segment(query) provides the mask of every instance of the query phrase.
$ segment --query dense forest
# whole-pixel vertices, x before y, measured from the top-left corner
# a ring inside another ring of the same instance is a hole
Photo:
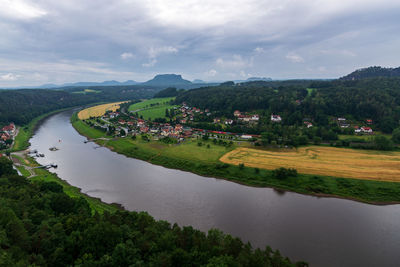
[[[31,182],[16,173],[13,169],[11,161],[4,157],[0,157],[0,266],[159,266],[308,266],[304,263],[291,263],[289,259],[282,257],[278,251],[273,251],[268,246],[265,250],[253,249],[250,244],[245,244],[237,238],[226,235],[218,230],[211,230],[206,234],[191,227],[180,227],[176,224],[172,225],[164,221],[157,221],[145,212],[139,212],[120,211],[113,213],[93,214],[86,200],[82,198],[71,198],[63,192],[62,186],[52,182]]]
[[[25,124],[34,118],[42,114],[58,109],[82,105],[90,103],[103,102],[109,102],[123,100],[132,100],[151,97],[160,89],[156,88],[139,86],[99,86],[95,87],[83,87],[65,88],[61,90],[31,89],[11,90],[0,90],[0,126],[12,122],[21,125]]]
[[[368,78],[385,77],[400,77],[400,67],[396,68],[385,68],[377,66],[372,67],[364,68],[355,71],[341,78],[341,80],[352,80]]]
[[[311,120],[320,126],[328,126],[331,118],[344,117],[357,121],[364,121],[371,118],[376,124],[377,129],[389,134],[399,125],[400,115],[400,78],[376,78],[351,81],[336,80],[332,81],[316,81],[307,83],[303,81],[285,86],[276,83],[272,85],[268,82],[259,82],[230,85],[223,85],[216,87],[208,87],[191,90],[179,95],[176,99],[177,104],[185,102],[192,106],[217,112],[219,116],[233,117],[233,111],[238,110],[246,112],[258,112],[268,117],[271,114],[279,114],[282,118],[282,125],[301,125],[305,119]]]
[[[181,94],[186,91],[183,89],[178,90],[174,87],[169,87],[165,89],[160,91],[154,95],[154,98],[174,97],[179,95],[180,94]]]

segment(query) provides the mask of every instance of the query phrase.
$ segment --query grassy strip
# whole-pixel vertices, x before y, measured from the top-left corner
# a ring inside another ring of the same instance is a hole
[[[15,166],[18,170],[24,177],[28,177],[30,176],[30,172],[29,171],[24,168],[26,167],[20,166]]]
[[[177,146],[165,145],[159,142],[146,142],[139,140],[131,140],[127,138],[108,141],[105,145],[114,151],[125,155],[169,168],[178,169],[192,172],[201,175],[221,178],[243,184],[252,186],[263,187],[272,187],[278,189],[319,196],[328,196],[346,198],[368,203],[379,204],[400,203],[400,183],[363,180],[325,176],[320,176],[304,174],[300,174],[296,177],[290,177],[283,179],[278,179],[273,176],[272,171],[226,164],[222,164],[218,160],[221,155],[234,148],[228,149],[213,145],[211,141],[200,147],[196,147],[196,142],[190,142]],[[74,127],[82,134],[84,132],[89,134],[95,129],[84,129],[90,127],[85,124],[80,124],[72,120]],[[208,143],[211,148],[205,148]]]

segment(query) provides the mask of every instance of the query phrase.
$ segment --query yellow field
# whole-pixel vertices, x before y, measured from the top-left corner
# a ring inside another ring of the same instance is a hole
[[[114,111],[118,109],[120,104],[126,102],[124,101],[120,102],[118,102],[105,104],[92,107],[88,108],[83,110],[78,113],[78,118],[82,120],[87,119],[91,117],[99,117],[105,114],[108,110]]]
[[[238,148],[222,156],[219,160],[225,163],[236,164],[244,163],[246,166],[262,168],[272,170],[280,167],[291,168],[295,168],[300,173],[362,179],[400,182],[400,152],[389,152],[367,151],[328,147],[311,146],[309,147],[302,147],[297,149],[277,150],[261,150],[250,148]]]

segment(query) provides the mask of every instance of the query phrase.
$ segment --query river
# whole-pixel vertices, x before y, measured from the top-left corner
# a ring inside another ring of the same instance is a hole
[[[125,157],[93,143],[84,143],[85,138],[76,132],[70,122],[71,110],[48,117],[40,126],[31,140],[31,148],[45,154],[44,158],[37,159],[40,164],[56,163],[59,167],[53,171],[72,185],[81,188],[83,192],[109,203],[116,202],[133,211],[146,211],[155,218],[177,223],[181,226],[191,225],[195,228],[206,231],[211,228],[218,228],[231,235],[240,237],[245,242],[250,241],[254,248],[269,245],[291,259],[308,261],[311,266],[400,266],[400,205],[376,206],[343,199],[314,197],[289,192],[281,193],[269,188],[254,188],[218,179],[202,177],[194,174],[153,165],[143,161]],[[48,151],[53,145],[61,149],[54,152]]]

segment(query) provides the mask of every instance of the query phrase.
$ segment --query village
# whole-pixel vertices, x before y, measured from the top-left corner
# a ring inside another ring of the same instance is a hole
[[[186,125],[196,120],[201,116],[213,117],[213,113],[209,109],[202,110],[195,107],[189,107],[185,102],[179,107],[174,107],[172,112],[175,116],[173,121],[167,122],[161,122],[146,120],[142,118],[133,112],[128,113],[119,111],[107,111],[102,117],[86,121],[94,127],[110,134],[121,137],[141,135],[154,140],[160,140],[165,139],[174,142],[181,142],[187,139],[196,138],[202,138],[227,139],[239,141],[252,140],[256,140],[260,135],[241,133],[234,133],[223,131],[216,131],[196,128]],[[235,110],[234,115],[236,119],[222,119],[217,117],[212,119],[210,123],[222,123],[226,125],[231,125],[234,123],[255,123],[259,121],[259,115],[255,114],[250,115],[241,113]]]
[[[137,113],[118,110],[114,112],[109,110],[102,116],[98,118],[93,118],[87,121],[90,125],[111,135],[120,137],[133,136],[134,139],[138,134],[146,139],[159,140],[174,143],[178,143],[193,138],[198,138],[225,139],[233,141],[255,141],[261,137],[260,135],[241,133],[234,133],[222,130],[218,131],[213,130],[201,129],[193,126],[197,122],[207,121],[211,124],[219,124],[229,126],[238,124],[250,126],[255,125],[261,120],[259,114],[242,112],[238,110],[234,110],[232,118],[222,118],[215,116],[214,112],[207,109],[203,110],[195,107],[191,107],[184,102],[180,106],[176,106],[165,113],[172,114],[168,123],[166,119],[160,120],[146,120]],[[353,128],[356,135],[373,134],[372,127],[351,125],[345,118],[335,118],[339,128]],[[282,119],[280,115],[276,114],[271,114],[270,119],[271,123],[281,123]],[[304,121],[304,128],[310,128],[314,126],[311,119],[306,118]],[[367,125],[372,125],[372,120],[368,119],[366,121]]]
[[[9,123],[11,124],[7,125],[0,129],[0,150],[10,148],[16,135],[17,135],[17,131],[16,127],[14,123]]]

